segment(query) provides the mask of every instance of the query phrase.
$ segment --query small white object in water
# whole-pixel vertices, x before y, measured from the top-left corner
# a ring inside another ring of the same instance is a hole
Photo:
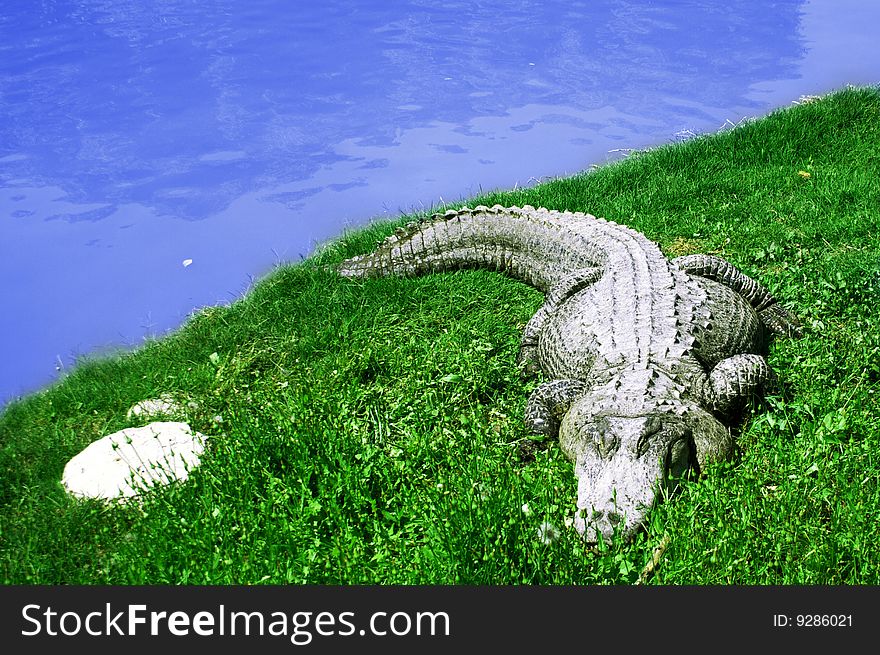
[[[193,262],[193,260],[188,258],[189,259],[184,259],[182,263],[183,267],[187,267],[191,265]]]
[[[90,498],[123,500],[140,494],[153,485],[166,485],[176,480],[186,480],[189,472],[200,464],[199,456],[204,450],[207,437],[197,432],[193,432],[188,424],[181,422],[155,422],[140,428],[128,428],[101,438],[88,446],[66,464],[61,483],[71,495]]]

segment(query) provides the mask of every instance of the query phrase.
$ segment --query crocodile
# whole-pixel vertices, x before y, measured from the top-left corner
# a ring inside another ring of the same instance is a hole
[[[667,258],[657,244],[625,225],[584,213],[531,207],[480,206],[449,211],[398,229],[372,252],[345,260],[337,270],[344,277],[410,276],[469,268],[496,270],[544,292],[544,302],[525,326],[517,361],[525,374],[544,376],[526,402],[525,421],[531,433],[557,439],[563,452],[573,464],[578,486],[574,526],[587,542],[628,540],[645,525],[650,509],[687,475],[698,475],[710,462],[731,458],[736,444],[729,425],[746,400],[760,393],[773,374],[764,358],[772,335],[801,336],[800,323],[766,288],[720,257],[698,254]]]

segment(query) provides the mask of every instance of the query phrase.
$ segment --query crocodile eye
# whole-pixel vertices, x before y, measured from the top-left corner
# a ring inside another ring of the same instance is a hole
[[[656,417],[651,417],[646,421],[638,440],[636,449],[638,457],[644,456],[647,452],[651,444],[652,438],[655,435],[662,429],[662,422],[660,418]]]
[[[597,450],[602,458],[608,458],[618,450],[620,441],[618,436],[612,431],[606,428],[606,429],[599,431],[595,441]]]
[[[595,447],[601,457],[607,458],[618,450],[620,441],[619,437],[612,428],[611,424],[605,417],[601,417],[591,426],[592,440]]]

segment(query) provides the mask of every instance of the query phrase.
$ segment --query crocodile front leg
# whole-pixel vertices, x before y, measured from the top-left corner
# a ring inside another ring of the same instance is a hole
[[[534,434],[552,438],[558,437],[559,424],[562,418],[575,400],[585,393],[587,386],[583,381],[575,379],[559,379],[542,383],[530,395],[526,405],[525,418],[526,427]]]
[[[779,304],[776,298],[761,284],[743,273],[733,265],[720,257],[701,254],[695,254],[675,258],[671,261],[688,274],[706,278],[724,285],[741,295],[756,311],[762,323],[771,331],[778,334],[798,337],[802,336],[801,325],[795,316]]]
[[[706,380],[702,395],[706,405],[713,410],[722,414],[727,414],[739,404],[753,394],[770,379],[771,373],[764,357],[754,354],[738,354],[721,361],[712,369]]]
[[[595,283],[601,276],[603,269],[596,267],[577,270],[565,275],[560,281],[553,286],[546,296],[545,301],[526,325],[521,341],[520,348],[517,358],[517,365],[522,368],[524,375],[531,376],[538,374],[542,369],[538,355],[538,344],[541,333],[548,320],[559,308],[564,302],[580,291]]]

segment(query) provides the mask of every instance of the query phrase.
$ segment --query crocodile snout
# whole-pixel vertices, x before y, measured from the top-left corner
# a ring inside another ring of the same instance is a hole
[[[598,543],[600,536],[605,543],[619,538],[627,541],[646,522],[648,513],[664,489],[670,489],[676,479],[687,472],[691,459],[691,446],[684,429],[673,422],[665,424],[648,417],[640,416],[591,419],[580,434],[593,435],[588,439],[581,439],[581,452],[576,455],[575,472],[578,478],[578,496],[575,526],[588,542]]]
[[[580,458],[577,474],[579,479],[577,510],[574,525],[588,543],[597,543],[600,538],[606,543],[619,539],[628,540],[646,521],[649,509],[653,506],[664,470],[659,463],[651,464],[634,460],[623,461],[623,457],[616,457],[608,461],[593,459],[591,467],[586,465],[589,458]]]
[[[575,526],[579,533],[583,535],[585,539],[588,543],[597,543],[599,539],[599,533],[602,534],[603,541],[608,542],[612,541],[615,533],[621,530],[621,524],[625,519],[625,515],[615,511],[606,511],[594,509],[589,514],[589,519],[581,518],[576,519]],[[588,512],[581,512],[585,514]]]
[[[578,533],[582,535],[585,541],[590,544],[598,543],[600,536],[605,544],[613,541],[615,534],[619,534],[620,529],[619,525],[624,519],[623,515],[613,511],[607,512],[600,510],[593,510],[589,512],[579,512],[575,519],[574,525]],[[585,518],[582,514],[589,514],[589,518]]]

